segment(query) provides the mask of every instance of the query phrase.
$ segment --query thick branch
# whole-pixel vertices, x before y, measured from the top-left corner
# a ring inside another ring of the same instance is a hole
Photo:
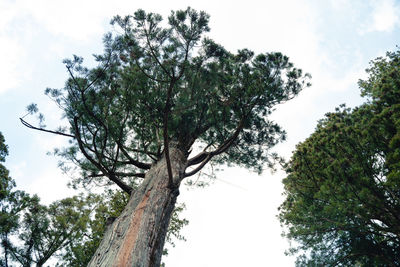
[[[168,117],[170,110],[170,105],[172,90],[176,81],[180,79],[183,75],[185,66],[183,64],[183,66],[180,73],[178,77],[174,77],[174,74],[173,76],[167,92],[167,98],[164,113],[164,121],[163,119],[164,127],[164,132],[163,130],[164,138],[164,150],[166,159],[168,175],[169,179],[168,186],[171,187],[173,186],[173,178],[171,164],[169,155],[168,124]],[[188,50],[187,50],[184,61],[184,64],[187,59],[188,55]]]
[[[193,157],[189,159],[188,160],[187,165],[188,167],[194,165],[201,163],[209,154],[211,152],[202,151],[202,152]]]
[[[164,139],[164,151],[166,159],[169,182],[168,180],[168,186],[171,187],[173,186],[173,180],[171,164],[169,154],[169,150],[168,129],[168,117],[170,109],[170,100],[173,86],[174,86],[175,79],[172,79],[169,87],[167,93],[167,98],[164,113],[164,121],[163,119],[164,127],[163,135]]]
[[[136,177],[143,178],[145,177],[145,173],[129,173],[117,172],[113,172],[114,175],[122,177]],[[85,177],[90,178],[103,177],[108,175],[101,173],[100,173],[98,174],[92,174]]]
[[[119,142],[117,142],[118,146],[119,146],[121,151],[131,164],[139,168],[147,170],[150,169],[151,165],[151,164],[140,162],[132,158],[129,154]]]
[[[184,174],[184,177],[188,177],[193,175],[197,173],[199,171],[215,156],[224,153],[228,148],[232,146],[233,143],[236,139],[243,128],[244,122],[244,116],[239,123],[235,131],[231,137],[229,138],[215,150],[210,152],[206,152],[204,151],[200,153],[192,158],[188,160],[187,166],[190,166],[195,165],[201,163],[198,167],[193,170],[189,172]]]
[[[208,154],[198,167],[197,167],[193,170],[187,173],[186,172],[184,173],[184,177],[188,177],[193,175],[200,171],[211,159],[214,156],[210,153],[208,153]]]
[[[247,113],[247,115],[244,115],[241,120],[233,135],[229,138],[221,145],[214,151],[210,152],[208,152],[204,151],[200,153],[187,161],[187,166],[190,166],[195,165],[201,163],[197,168],[190,172],[185,174],[185,177],[190,176],[194,174],[200,170],[205,164],[202,163],[206,162],[206,163],[214,156],[220,154],[226,151],[233,143],[239,134],[242,129],[243,129],[244,119],[251,111],[257,104],[257,101],[260,99],[261,95],[260,95],[251,103],[249,109]],[[292,99],[291,98],[291,96],[288,96],[286,100]],[[277,100],[276,103],[277,103],[281,102]],[[296,96],[294,94],[292,97]]]

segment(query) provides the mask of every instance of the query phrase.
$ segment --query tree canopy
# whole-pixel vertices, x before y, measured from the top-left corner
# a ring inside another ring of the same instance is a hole
[[[208,26],[209,16],[205,13],[188,8],[184,10],[172,11],[165,24],[160,15],[139,10],[133,16],[115,17],[111,22],[117,30],[115,34],[106,34],[104,38],[105,53],[101,55],[94,55],[99,67],[89,69],[83,66],[83,59],[77,56],[64,61],[70,76],[63,89],[46,89],[46,94],[52,97],[61,109],[69,123],[69,128],[47,130],[40,126],[36,127],[21,119],[27,127],[62,135],[72,138],[70,147],[56,152],[77,164],[82,171],[82,176],[75,183],[87,184],[93,182],[114,183],[129,194],[132,190],[132,186],[139,182],[151,165],[159,160],[164,152],[167,156],[167,165],[170,178],[169,143],[187,154],[202,147],[203,151],[188,160],[187,167],[192,167],[182,175],[188,177],[194,175],[208,163],[223,163],[236,164],[260,172],[265,164],[273,161],[270,151],[271,147],[285,138],[285,134],[278,124],[266,119],[276,105],[292,98],[308,84],[309,75],[294,67],[287,57],[278,52],[257,54],[245,48],[233,53],[203,35],[210,30]],[[30,105],[29,112],[37,112],[37,106]],[[108,181],[104,182],[103,177],[107,177]]]
[[[290,251],[293,254],[303,251],[298,258],[297,266],[400,266],[400,51],[387,53],[386,57],[381,57],[371,62],[371,66],[367,69],[368,79],[358,81],[363,96],[367,97],[366,103],[352,110],[342,105],[334,112],[326,114],[324,118],[320,120],[314,133],[302,143],[298,144],[286,169],[287,175],[284,181],[286,199],[280,208],[279,218],[287,230],[285,235],[299,244]]]
[[[88,201],[80,197],[73,197],[57,201],[48,206],[40,205],[40,200],[36,195],[32,196],[21,190],[15,190],[15,181],[9,176],[8,170],[0,163],[0,235],[1,247],[0,266],[14,266],[13,263],[17,263],[21,266],[43,266],[47,260],[69,244],[72,240],[79,239],[83,234],[90,219],[92,201]],[[4,138],[0,132],[0,160],[4,161],[5,157],[8,153]]]

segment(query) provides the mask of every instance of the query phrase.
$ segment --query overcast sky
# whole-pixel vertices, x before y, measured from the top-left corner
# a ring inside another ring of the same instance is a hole
[[[26,129],[19,122],[18,118],[24,115],[26,106],[34,101],[46,116],[46,123],[49,127],[56,126],[60,118],[58,108],[42,93],[46,87],[61,88],[68,75],[61,60],[75,54],[83,56],[90,65],[93,61],[91,55],[102,51],[102,35],[112,29],[108,23],[113,16],[131,14],[140,8],[168,16],[171,9],[184,9],[188,6],[208,12],[211,16],[209,36],[232,52],[242,48],[248,48],[257,52],[280,51],[287,55],[296,66],[311,74],[313,86],[301,92],[297,98],[278,107],[272,117],[288,131],[288,140],[276,149],[288,159],[296,144],[311,134],[317,122],[324,115],[343,102],[352,107],[362,103],[356,81],[364,76],[369,61],[400,45],[400,0],[369,1],[365,0],[296,0],[198,1],[147,1],[51,0],[0,0],[0,130],[6,138],[10,153],[6,165],[19,188],[39,195],[46,203],[74,194],[73,190],[67,188],[68,177],[63,176],[57,166],[57,159],[45,153],[66,141],[62,138]],[[267,169],[261,176],[236,168],[225,168],[214,183],[205,189],[182,189],[178,201],[186,203],[187,209],[183,215],[191,222],[182,232],[188,242],[178,242],[176,246],[164,260],[169,267],[191,266],[195,267],[220,266],[294,266],[294,259],[283,254],[289,248],[289,244],[281,235],[282,230],[276,218],[278,205],[283,201],[281,180],[285,174],[279,171],[273,175]]]

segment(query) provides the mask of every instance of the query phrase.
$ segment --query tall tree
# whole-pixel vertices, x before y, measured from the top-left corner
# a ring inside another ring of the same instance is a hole
[[[328,113],[319,123],[314,133],[306,140],[298,145],[286,170],[288,175],[284,180],[286,199],[280,208],[280,220],[287,228],[286,236],[298,242],[299,246],[293,249],[291,253],[304,252],[298,259],[297,266],[400,266],[400,51],[387,53],[386,57],[376,59],[367,70],[369,78],[359,82],[362,94],[368,97],[368,102],[353,110],[341,107],[332,113]]]
[[[80,195],[56,201],[47,206],[40,204],[40,200],[36,195],[32,196],[21,190],[15,190],[15,181],[10,177],[6,168],[0,163],[0,266],[10,267],[17,263],[22,266],[43,266],[51,257],[58,256],[61,260],[61,264],[56,266],[83,266],[87,265],[100,243],[106,229],[109,225],[123,210],[129,199],[129,194],[111,189],[102,194],[90,194],[86,196]],[[183,240],[185,238],[180,233],[181,228],[188,224],[187,220],[178,217],[184,208],[184,205],[177,205],[174,210],[167,233],[167,242],[174,246],[173,239]],[[9,153],[3,136],[0,131],[0,161],[5,161],[5,156]]]
[[[82,170],[82,178],[75,181],[85,185],[95,181],[113,183],[132,196],[123,212],[107,231],[89,266],[159,266],[167,229],[182,180],[199,173],[206,164],[234,164],[261,172],[264,164],[272,164],[274,158],[269,149],[285,137],[284,131],[275,123],[267,119],[275,106],[294,97],[303,87],[308,86],[309,75],[294,67],[287,57],[279,53],[266,53],[255,56],[248,48],[232,53],[210,39],[202,36],[209,31],[209,15],[189,8],[185,10],[173,11],[164,25],[160,15],[139,10],[133,16],[115,17],[111,23],[120,29],[116,36],[109,34],[104,37],[105,54],[94,56],[100,66],[90,69],[82,66],[82,58],[76,56],[65,63],[70,76],[63,89],[47,89],[46,93],[51,96],[63,111],[69,123],[69,129],[50,130],[34,126],[22,119],[23,124],[30,128],[71,137],[71,146],[59,153],[77,164]],[[38,110],[32,105],[30,111]]]

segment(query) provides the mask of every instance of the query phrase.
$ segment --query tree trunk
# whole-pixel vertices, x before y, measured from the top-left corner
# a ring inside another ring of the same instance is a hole
[[[165,156],[147,172],[145,178],[142,183],[135,192],[133,192],[127,205],[122,213],[106,231],[102,241],[99,247],[89,263],[89,267],[100,266],[108,267],[115,266],[122,266],[145,267],[160,266],[161,258],[167,230],[172,212],[175,206],[176,200],[179,193],[179,186],[186,163],[186,158],[182,152],[176,148],[170,147],[170,157],[175,189],[168,188],[168,174]]]

